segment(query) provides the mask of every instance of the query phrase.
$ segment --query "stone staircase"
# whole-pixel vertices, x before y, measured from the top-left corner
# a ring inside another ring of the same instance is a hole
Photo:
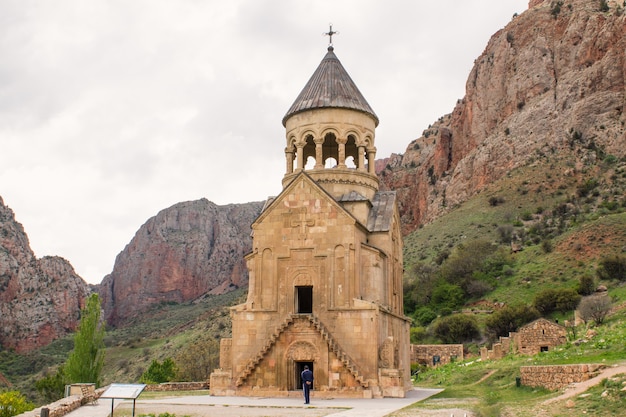
[[[309,319],[314,326],[320,333],[328,345],[330,349],[351,373],[357,382],[364,388],[368,387],[369,383],[361,373],[357,365],[350,357],[340,346],[336,340],[332,336],[332,335],[326,328],[316,315],[309,315]]]
[[[249,360],[248,363],[237,379],[235,384],[237,387],[241,386],[256,367],[271,348],[282,333],[286,329],[293,323],[295,316],[291,313],[282,321],[272,333],[271,337],[266,342],[262,348],[255,357]]]
[[[312,314],[290,314],[276,327],[271,336],[262,347],[255,357],[251,358],[246,366],[237,379],[235,385],[238,387],[242,385],[269,351],[283,332],[293,323],[296,318],[304,318],[309,320],[311,324],[315,327],[326,342],[329,348],[352,374],[355,379],[363,388],[367,388],[369,384],[360,371],[357,365],[341,347],[328,330],[319,319],[318,317]]]

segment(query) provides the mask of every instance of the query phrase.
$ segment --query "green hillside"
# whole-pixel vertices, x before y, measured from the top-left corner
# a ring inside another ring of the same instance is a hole
[[[599,279],[605,262],[615,259],[626,264],[626,163],[606,154],[600,163],[581,166],[578,162],[579,148],[572,151],[537,155],[528,166],[516,169],[469,200],[451,209],[448,213],[405,237],[405,313],[416,318],[417,324],[427,325],[429,319],[478,305],[511,304],[532,304],[537,294],[546,289],[563,288],[578,289],[581,279],[593,280],[612,289],[620,284],[623,277]],[[447,300],[442,294],[452,294]],[[454,298],[455,291],[459,291],[459,297]]]

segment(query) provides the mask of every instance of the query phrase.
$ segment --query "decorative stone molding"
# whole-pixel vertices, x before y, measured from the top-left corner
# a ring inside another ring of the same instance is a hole
[[[289,346],[286,353],[286,358],[296,361],[313,361],[319,360],[319,350],[312,344],[308,342],[304,341],[296,341]]]

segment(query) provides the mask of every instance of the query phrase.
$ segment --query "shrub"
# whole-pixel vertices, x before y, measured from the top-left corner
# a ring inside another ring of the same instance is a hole
[[[626,281],[626,258],[618,255],[614,255],[605,257],[600,260],[598,269],[597,270],[597,274],[600,279],[609,280],[617,280],[621,282]]]
[[[570,311],[575,309],[580,301],[581,297],[574,289],[557,289],[549,288],[537,293],[533,302],[533,306],[543,315],[549,314],[555,311],[564,312]]]
[[[486,318],[485,323],[485,331],[486,335],[491,341],[495,341],[499,337],[504,337],[508,336],[510,332],[515,332],[520,327],[542,316],[537,309],[531,306],[521,305],[507,306],[495,312]]]
[[[428,334],[427,330],[423,327],[411,327],[410,330],[410,342],[414,344],[418,344],[422,343],[428,338]]]
[[[174,361],[170,358],[166,358],[161,364],[158,360],[153,360],[149,368],[141,375],[140,382],[147,384],[155,384],[172,381],[176,374],[176,367]]]
[[[35,405],[27,400],[25,396],[18,391],[8,391],[4,392],[0,392],[0,417],[10,417],[15,416],[34,409]]]
[[[550,253],[554,250],[552,242],[550,239],[543,239],[541,243],[541,247],[544,253]]]
[[[583,296],[587,296],[593,294],[596,288],[596,282],[593,276],[588,274],[580,276],[577,292]]]
[[[444,282],[440,282],[433,290],[431,298],[431,306],[435,309],[443,310],[444,309],[448,309],[452,310],[464,304],[465,295],[462,289],[456,285]]]
[[[437,320],[433,325],[433,334],[445,343],[461,343],[470,341],[480,336],[480,332],[475,318],[474,317],[462,314],[457,314],[445,317],[444,317]]]
[[[65,386],[67,382],[63,366],[60,366],[54,374],[47,374],[42,378],[35,382],[35,387],[40,394],[49,402],[53,402],[58,400],[64,396]]]
[[[199,381],[208,380],[212,371],[219,367],[219,360],[220,346],[218,341],[214,339],[212,334],[206,332],[206,335],[187,344],[180,350],[176,356],[176,362],[178,365],[176,374],[178,381]]]
[[[601,12],[607,12],[609,11],[609,7],[607,1],[605,0],[600,0],[599,3],[599,7]]]
[[[561,10],[562,4],[563,6],[563,1],[557,1],[551,5],[551,15],[556,19]]]
[[[413,316],[416,321],[420,324],[424,326],[428,325],[437,318],[437,314],[430,308],[426,306],[422,306],[416,310]]]
[[[610,311],[611,307],[611,302],[608,296],[604,295],[597,295],[583,298],[579,306],[578,310],[581,318],[586,321],[592,320],[598,325],[602,324],[604,320]]]

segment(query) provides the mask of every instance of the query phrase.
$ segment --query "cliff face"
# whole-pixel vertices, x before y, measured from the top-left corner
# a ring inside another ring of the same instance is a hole
[[[391,163],[378,167],[383,188],[397,190],[405,233],[440,216],[456,204],[463,202],[489,184],[515,168],[526,164],[535,152],[549,149],[552,153],[565,149],[574,141],[583,142],[586,147],[620,157],[626,154],[625,118],[624,114],[626,74],[626,20],[621,2],[608,1],[609,11],[601,11],[599,2],[594,0],[573,0],[562,3],[532,0],[527,11],[514,19],[492,37],[482,55],[478,57],[466,83],[466,96],[457,103],[452,113],[441,118],[423,132],[423,136],[409,144],[404,156],[391,158]]]
[[[148,309],[150,305],[162,302],[184,302],[193,300],[207,293],[222,293],[247,284],[247,272],[244,257],[251,249],[251,224],[260,213],[263,203],[259,202],[234,205],[218,206],[205,199],[196,201],[180,203],[160,212],[141,227],[132,240],[117,257],[112,273],[104,278],[99,290],[108,322],[114,325],[122,324],[125,320]]]
[[[0,197],[0,345],[7,349],[14,349],[18,352],[25,352],[46,345],[55,339],[75,330],[80,317],[80,310],[84,305],[85,298],[90,291],[88,285],[75,272],[72,266],[66,260],[59,257],[47,257],[36,259],[29,245],[28,239],[21,224],[17,222],[11,209],[5,205]]]

